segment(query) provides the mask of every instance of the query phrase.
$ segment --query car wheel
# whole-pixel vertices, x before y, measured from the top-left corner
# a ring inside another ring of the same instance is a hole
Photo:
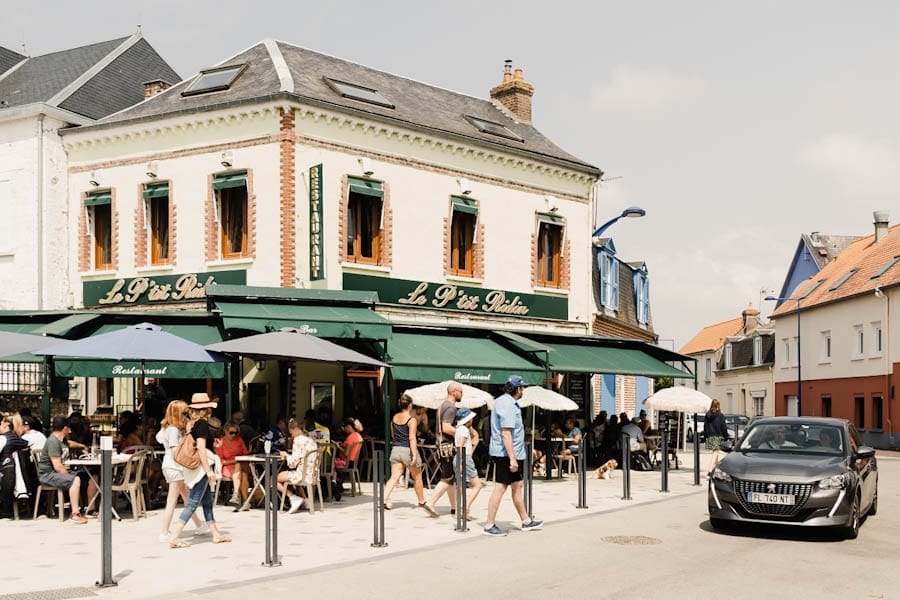
[[[859,533],[860,519],[860,497],[858,493],[855,493],[848,520],[848,521],[843,531],[845,539],[856,539]]]
[[[876,484],[876,487],[873,498],[872,502],[867,513],[867,516],[874,516],[877,514],[878,502],[878,489]]]

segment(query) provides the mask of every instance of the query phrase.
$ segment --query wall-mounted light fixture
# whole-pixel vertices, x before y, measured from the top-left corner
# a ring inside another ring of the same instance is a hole
[[[99,187],[100,183],[99,184],[100,178],[100,171],[96,170],[91,172],[89,183],[94,187]]]
[[[263,360],[257,360],[255,365],[257,370],[258,371],[262,371],[264,370],[266,366],[266,362]]]
[[[458,178],[457,182],[459,186],[459,190],[460,194],[464,195],[468,195],[472,193],[471,183],[468,179],[464,178]]]
[[[369,176],[374,175],[374,169],[372,165],[371,159],[367,157],[360,157],[359,162],[360,166],[364,175]]]
[[[146,173],[147,177],[154,180],[157,176],[158,170],[158,164],[156,161],[152,161],[147,164],[147,168]]]
[[[227,150],[222,153],[221,158],[221,165],[226,168],[231,168],[234,162],[232,150]]]
[[[552,196],[546,196],[545,199],[547,205],[547,209],[551,212],[556,212],[559,210],[558,201],[556,197]]]

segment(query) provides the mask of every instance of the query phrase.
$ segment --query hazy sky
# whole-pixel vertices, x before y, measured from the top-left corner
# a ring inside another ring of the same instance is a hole
[[[872,210],[889,209],[893,225],[900,216],[900,3],[811,1],[699,2],[516,2],[295,2],[206,0],[138,2],[103,0],[56,2],[30,0],[0,6],[0,45],[36,55],[132,34],[140,23],[147,40],[185,78],[269,36],[484,99],[500,79],[504,59],[511,58],[535,87],[534,124],[563,148],[602,169],[610,180],[601,192],[602,216],[608,219],[632,204],[647,209],[646,218],[622,220],[608,231],[624,261],[646,260],[650,273],[653,322],[664,346],[682,347],[701,327],[738,316],[750,301],[758,306],[762,288],[779,290],[801,232],[866,235],[872,232]]]

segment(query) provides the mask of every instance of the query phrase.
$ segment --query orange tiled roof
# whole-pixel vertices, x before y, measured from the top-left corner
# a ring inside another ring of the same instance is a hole
[[[867,293],[874,293],[875,288],[879,286],[883,288],[900,284],[900,261],[875,279],[871,277],[896,256],[900,255],[900,225],[891,226],[882,240],[875,244],[874,234],[859,239],[851,244],[820,271],[808,281],[797,287],[792,298],[804,297],[800,302],[801,309],[835,301]],[[786,301],[771,316],[776,317],[792,313],[797,309],[797,302]],[[854,268],[858,270],[832,292],[832,287]]]
[[[699,332],[684,346],[678,352],[682,354],[692,354],[707,351],[718,350],[723,344],[726,337],[739,334],[743,327],[743,317],[738,317],[727,321],[705,327]]]

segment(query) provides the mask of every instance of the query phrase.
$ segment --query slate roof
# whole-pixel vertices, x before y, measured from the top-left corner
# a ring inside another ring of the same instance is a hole
[[[0,77],[11,68],[26,58],[25,56],[8,49],[0,46]]]
[[[761,339],[761,362],[755,366],[753,363],[753,348],[755,335],[746,337],[740,340],[731,343],[731,369],[765,366],[769,366],[774,364],[775,356],[775,341],[774,334],[770,334],[758,335]],[[724,353],[717,361],[717,370],[725,370],[725,358]]]
[[[97,118],[118,111],[143,99],[143,82],[154,79],[164,79],[174,84],[181,78],[172,70],[142,37],[138,35],[106,41],[26,59],[21,65],[4,76],[0,75],[0,101],[4,101],[3,109],[37,103],[51,104],[91,118]],[[55,99],[59,94],[131,40],[135,41],[107,66],[66,97]]]
[[[802,234],[802,240],[806,245],[817,264],[820,270],[829,262],[843,251],[849,244],[860,238],[858,236],[822,234],[815,232],[811,234]]]
[[[876,287],[886,288],[900,284],[900,260],[894,262],[893,266],[877,277],[873,276],[900,255],[900,224],[889,228],[882,240],[876,243],[874,234],[857,239],[812,278],[797,287],[792,298],[803,298],[800,302],[800,309],[833,302],[868,293],[874,293]],[[794,313],[797,308],[797,302],[785,301],[770,316],[775,317]],[[854,269],[858,270],[836,289],[832,290],[838,281]]]
[[[356,113],[368,118],[435,132],[440,135],[463,138],[503,148],[512,152],[538,155],[599,176],[599,169],[564,151],[530,124],[518,123],[488,100],[468,96],[279,41],[268,40],[260,42],[221,63],[215,67],[246,64],[246,68],[227,90],[189,96],[180,95],[194,79],[188,80],[142,103],[81,129],[99,128],[134,120],[146,120],[165,115],[216,109],[226,105],[258,101],[285,96],[303,103]],[[325,82],[325,77],[375,90],[394,105],[393,109],[343,97]],[[521,138],[522,142],[480,132],[463,115],[485,119],[502,125]],[[284,85],[275,70],[285,63],[287,67],[288,78]],[[267,47],[277,48],[274,60]]]
[[[726,321],[705,327],[699,332],[685,345],[678,352],[682,354],[694,354],[709,351],[716,351],[723,346],[726,337],[737,335],[743,330],[743,317],[737,317]]]

